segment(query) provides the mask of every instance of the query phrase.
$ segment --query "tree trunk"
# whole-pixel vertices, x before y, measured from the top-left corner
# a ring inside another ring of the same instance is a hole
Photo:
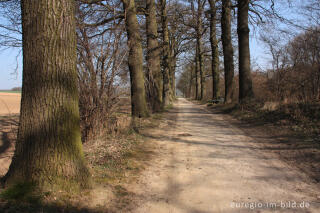
[[[200,95],[199,100],[201,100],[204,98],[205,80],[204,67],[203,52],[203,48],[202,35],[203,31],[202,24],[202,17],[203,13],[202,2],[201,0],[198,0],[197,22],[197,26],[196,31],[197,37],[198,59],[199,66],[200,82]]]
[[[224,58],[225,83],[225,102],[227,103],[231,103],[232,101],[234,86],[234,69],[233,52],[233,48],[231,36],[231,1],[229,0],[222,0],[222,12],[221,21],[222,35],[222,39]]]
[[[130,75],[131,87],[131,93],[132,117],[146,117],[149,115],[146,100],[146,95],[145,90],[143,68],[143,59],[141,39],[136,13],[135,0],[122,0],[124,9],[126,16],[126,27],[128,42],[129,51],[128,62]]]
[[[158,38],[156,14],[155,1],[153,0],[147,0],[146,8],[147,12],[146,17],[146,21],[147,43],[147,55],[148,69],[149,83],[152,84],[151,89],[151,100],[150,100],[153,111],[157,112],[161,111],[162,105],[162,94],[163,86],[161,69],[160,64],[160,49],[159,44],[157,38]]]
[[[196,49],[195,62],[195,100],[200,100],[201,94],[201,86],[200,73],[200,69],[199,56],[198,58],[199,54],[199,50],[198,45],[196,45]]]
[[[177,60],[176,51],[177,46],[176,41],[175,35],[177,28],[174,26],[173,25],[170,31],[171,36],[170,37],[170,46],[169,44],[170,51],[170,56],[169,54],[170,62],[170,71],[171,95],[171,100],[174,101],[176,97],[176,80],[175,76],[176,68],[176,64]]]
[[[186,97],[191,98],[192,97],[192,93],[193,79],[194,79],[193,76],[193,69],[194,71],[193,67],[191,67],[190,72],[189,86],[188,91],[189,95]]]
[[[202,49],[202,44],[201,39],[198,39],[198,43],[197,47],[198,49],[198,53],[197,58],[198,56],[198,63],[199,85],[199,96],[198,100],[202,100],[204,97],[204,88],[205,83],[204,68]]]
[[[249,36],[248,17],[249,1],[251,0],[238,0],[238,17],[237,15],[238,23],[237,27],[239,50],[239,101],[241,102],[247,99],[253,98],[254,96],[252,85],[251,73],[250,68],[250,59]]]
[[[216,0],[209,0],[210,6],[210,39],[212,55],[212,64],[211,62],[212,70],[212,88],[213,90],[212,99],[217,99],[219,96],[219,83],[220,77],[219,64],[219,60],[218,41],[216,35]]]
[[[34,183],[42,190],[78,190],[89,185],[89,173],[86,167],[82,148],[78,102],[78,84],[76,66],[76,40],[74,10],[74,1],[64,0],[57,1],[53,0],[21,0],[23,39],[23,82],[19,128],[15,152],[9,170],[4,179],[6,185],[24,182]]]
[[[176,96],[176,84],[175,86],[176,82],[175,74],[176,68],[176,60],[177,60],[173,52],[173,56],[172,54],[170,62],[171,63],[170,67],[171,73],[170,72],[171,79],[170,77],[171,89],[171,95],[172,100],[175,100]]]
[[[163,98],[163,106],[167,106],[171,104],[170,98],[171,94],[170,75],[170,61],[169,54],[170,56],[169,43],[169,39],[168,24],[167,15],[166,0],[160,0],[161,8],[161,17],[162,29],[163,49]]]

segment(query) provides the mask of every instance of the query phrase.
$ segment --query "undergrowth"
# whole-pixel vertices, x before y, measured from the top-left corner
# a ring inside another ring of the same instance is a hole
[[[289,104],[282,104],[278,105],[276,109],[272,110],[264,109],[264,103],[255,101],[251,102],[242,104],[224,104],[212,105],[208,107],[217,109],[225,113],[231,114],[238,119],[247,122],[251,123],[264,124],[271,124],[276,125],[280,127],[288,128],[298,135],[307,137],[311,137],[315,140],[320,143],[320,104],[318,103],[305,104],[301,103]]]
[[[115,134],[106,133],[95,140],[89,141],[84,144],[84,150],[86,159],[92,175],[93,188],[89,190],[85,190],[78,194],[66,191],[52,192],[43,193],[37,191],[33,184],[20,183],[5,189],[0,189],[0,212],[11,213],[22,213],[65,212],[72,212],[79,213],[86,212],[90,213],[101,212],[113,212],[114,209],[120,210],[125,208],[130,204],[132,193],[127,190],[126,185],[134,182],[145,168],[146,164],[151,158],[154,153],[152,144],[147,142],[146,138],[130,127],[126,128],[123,127],[122,131]],[[139,120],[139,130],[147,130],[158,126],[163,114],[154,114],[149,118]],[[92,196],[97,196],[97,188],[106,195],[101,195],[111,206],[106,206],[98,204],[92,204]]]

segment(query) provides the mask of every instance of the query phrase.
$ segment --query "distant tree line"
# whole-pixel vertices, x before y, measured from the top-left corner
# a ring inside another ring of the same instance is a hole
[[[23,89],[20,87],[14,87],[10,90],[13,91],[21,91]]]

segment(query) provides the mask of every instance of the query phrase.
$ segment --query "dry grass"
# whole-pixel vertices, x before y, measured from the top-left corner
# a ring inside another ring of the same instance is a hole
[[[144,137],[132,129],[132,125],[130,113],[130,101],[122,98],[116,111],[110,118],[104,131],[94,140],[89,141],[84,144],[84,150],[86,159],[91,170],[93,184],[91,189],[85,190],[79,195],[68,192],[42,193],[32,191],[32,187],[28,185],[20,185],[7,191],[0,200],[0,212],[11,212],[15,213],[19,212],[78,212],[122,212],[129,208],[132,202],[133,194],[127,190],[126,184],[134,182],[139,176],[146,166],[148,162],[153,155],[153,145],[147,141]],[[18,124],[18,115],[20,111],[20,103],[21,95],[16,93],[6,93],[0,92],[0,177],[4,175],[7,171],[12,159]],[[159,119],[161,115],[157,114],[152,117],[145,119],[138,119],[136,125],[137,131],[141,130],[148,131],[148,129],[157,127]]]
[[[307,104],[301,103],[285,104],[281,104],[274,102],[250,102],[252,103],[240,104],[242,105],[237,104],[217,105],[211,106],[211,107],[226,113],[229,113],[238,119],[245,122],[263,124],[272,124],[278,127],[280,126],[286,129],[295,135],[300,136],[312,138],[320,144],[320,103],[311,103]]]
[[[0,207],[6,212],[11,212],[15,213],[20,212],[77,212],[125,212],[131,208],[135,195],[127,189],[127,185],[136,181],[139,176],[155,153],[153,151],[153,144],[148,141],[144,136],[131,129],[131,118],[128,113],[121,112],[116,114],[115,119],[109,124],[105,134],[101,135],[98,139],[86,142],[84,145],[85,156],[92,175],[92,189],[84,190],[80,195],[67,192],[60,192],[41,194],[30,193],[32,194],[20,196],[24,192],[19,189],[29,187],[19,187],[8,194],[14,196],[18,195],[18,199],[0,199]],[[161,114],[156,114],[150,118],[138,120],[138,130],[149,131],[147,130],[159,126],[159,118],[161,118]]]

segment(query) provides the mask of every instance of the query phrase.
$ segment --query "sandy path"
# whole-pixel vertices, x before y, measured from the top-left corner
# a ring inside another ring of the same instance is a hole
[[[155,131],[150,136],[159,147],[160,156],[152,162],[152,166],[143,173],[141,179],[131,190],[135,192],[137,207],[131,212],[140,213],[209,213],[254,212],[320,212],[320,187],[309,180],[307,176],[278,159],[276,154],[267,151],[254,139],[246,135],[239,129],[231,125],[224,119],[224,115],[209,113],[204,107],[192,104],[184,99],[180,99],[174,108],[169,114],[168,118],[176,118],[176,122],[170,121],[176,125]],[[304,208],[294,208],[294,202]]]

